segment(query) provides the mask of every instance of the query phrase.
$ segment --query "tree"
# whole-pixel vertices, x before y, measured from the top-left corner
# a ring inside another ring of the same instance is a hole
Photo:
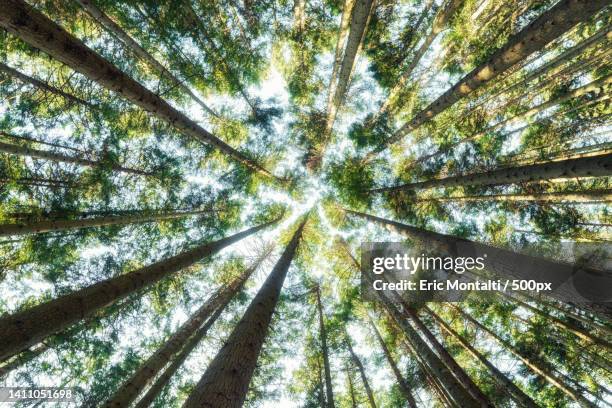
[[[49,335],[56,333],[83,319],[87,318],[98,309],[109,305],[133,292],[149,287],[170,274],[175,273],[205,257],[212,255],[223,248],[276,222],[276,221],[257,226],[220,240],[204,244],[180,254],[133,271],[95,284],[50,301],[0,319],[1,332],[6,333],[8,341],[3,342],[0,352],[0,359],[7,358],[24,349],[39,342]]]
[[[334,400],[329,359],[329,352],[327,342],[327,336],[324,319],[320,290],[320,286],[317,286],[315,290],[319,320],[319,332],[323,357],[325,378],[326,394],[326,407],[335,407]]]
[[[300,223],[275,266],[262,287],[222,348],[210,364],[195,388],[185,403],[185,407],[205,406],[214,407],[236,407],[241,406],[245,399],[258,356],[266,336],[272,316],[290,265],[297,251],[304,227],[308,219],[306,216]]]

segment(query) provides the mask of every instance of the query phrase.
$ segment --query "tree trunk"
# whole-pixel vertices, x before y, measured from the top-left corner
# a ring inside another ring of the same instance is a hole
[[[188,87],[159,62],[113,20],[101,10],[90,0],[75,0],[87,13],[112,35],[118,38],[135,56],[143,61],[172,83],[176,87],[180,89],[187,94],[200,106],[208,113],[214,116],[219,116],[209,107]]]
[[[327,406],[325,393],[321,371],[322,370],[320,362],[318,358],[316,359],[317,363],[317,386],[318,390],[319,404],[321,408],[325,408]]]
[[[462,144],[478,139],[492,132],[503,128],[514,123],[526,121],[533,116],[556,105],[563,103],[572,99],[580,97],[592,92],[598,92],[598,99],[603,100],[609,99],[610,84],[612,83],[612,74],[599,79],[556,97],[553,99],[535,106],[522,113],[507,119],[501,121],[488,127],[484,130],[471,135],[445,148],[416,159],[412,162],[422,162],[452,151]]]
[[[161,280],[187,267],[204,258],[216,253],[222,249],[278,221],[278,220],[254,227],[217,241],[207,243],[169,258],[138,269],[129,273],[110,278],[52,300],[13,314],[0,318],[0,333],[3,333],[3,340],[0,344],[0,360],[9,357],[19,352],[53,334],[61,331],[79,321],[90,317],[101,308],[105,307],[139,290],[147,288]]]
[[[593,156],[553,161],[514,167],[509,167],[491,170],[486,172],[447,177],[387,187],[383,187],[369,190],[370,193],[378,193],[408,190],[435,188],[442,187],[512,184],[559,178],[590,177],[604,177],[612,175],[612,153]]]
[[[40,144],[56,148],[66,149],[77,152],[86,156],[87,152],[86,151],[76,148],[56,143],[52,143],[43,141],[33,138],[21,135],[16,135],[2,131],[0,129],[0,136],[13,139],[22,140],[33,143]]]
[[[0,72],[3,72],[15,78],[24,83],[32,85],[35,87],[61,97],[73,103],[79,104],[91,108],[95,107],[91,103],[87,102],[80,98],[49,85],[42,81],[34,78],[22,73],[15,69],[8,66],[1,62],[0,63]]]
[[[199,328],[191,338],[190,337],[183,349],[174,358],[165,370],[159,376],[143,397],[137,403],[133,408],[149,408],[168,383],[172,377],[181,366],[190,354],[205,336],[210,328],[216,321],[223,311],[229,302],[229,301],[219,307],[203,326]]]
[[[349,393],[351,400],[351,408],[357,408],[357,405],[355,396],[355,392],[352,378],[350,370],[348,366],[346,366],[345,369],[349,387]]]
[[[8,144],[0,142],[0,152],[26,157],[39,158],[41,159],[67,163],[90,167],[106,167],[103,162],[65,155],[60,153],[55,153],[17,145]],[[144,176],[153,176],[154,173],[141,170],[128,168],[116,165],[112,165],[111,169],[120,172]]]
[[[180,218],[188,216],[203,214],[209,212],[208,210],[199,210],[195,211],[165,212],[158,214],[148,214],[144,213],[131,215],[99,217],[86,219],[70,220],[48,220],[16,223],[12,224],[0,224],[0,237],[9,236],[13,236],[54,231],[59,231],[114,225],[123,225],[159,221]]]
[[[254,264],[228,284],[222,286],[184,323],[177,330],[160,348],[145,361],[138,368],[103,405],[107,408],[120,407],[129,407],[134,401],[142,390],[149,384],[168,362],[172,360],[186,345],[189,340],[215,310],[222,310],[241,289],[246,281],[259,266],[266,257],[260,257]]]
[[[450,306],[456,310],[474,326],[480,329],[488,334],[514,355],[522,361],[530,370],[544,378],[548,382],[567,395],[581,406],[587,408],[596,408],[596,405],[591,402],[583,396],[576,390],[572,387],[566,384],[557,376],[546,368],[534,361],[524,356],[508,342],[479,322],[470,315],[451,303]]]
[[[501,95],[520,88],[524,86],[532,80],[546,73],[554,75],[556,73],[555,69],[565,63],[571,60],[593,45],[607,39],[612,39],[612,32],[609,27],[606,27],[584,40],[564,52],[526,75],[523,79],[508,86],[490,96],[470,109],[470,113],[494,99],[498,99]]]
[[[4,11],[0,16],[0,26],[23,40],[32,46],[38,48],[99,84],[103,87],[116,92],[131,102],[174,127],[182,133],[203,143],[211,145],[247,167],[264,175],[273,177],[270,172],[246,155],[238,151],[206,130],[154,93],[150,91],[89,48],[82,42],[22,0],[0,0],[0,8]]]
[[[482,405],[471,396],[452,374],[449,370],[423,340],[401,314],[395,305],[391,303],[389,299],[377,292],[387,311],[402,330],[406,336],[415,356],[419,356],[431,371],[433,376],[440,382],[445,390],[457,406],[464,408],[471,408],[482,407]]]
[[[0,367],[0,380],[3,380],[9,373],[15,369],[20,367],[32,361],[49,349],[48,345],[41,343],[36,346],[23,352],[1,366]]]
[[[426,305],[423,309],[438,322],[443,329],[457,339],[460,344],[465,348],[465,350],[484,365],[507,393],[512,398],[522,407],[527,408],[538,408],[538,404],[534,401],[517,386],[504,374],[488,361],[486,357],[476,350],[467,340],[462,337],[454,330],[439,316],[435,313]]]
[[[544,202],[557,204],[568,203],[577,203],[584,204],[589,203],[596,204],[612,202],[612,189],[595,190],[580,192],[548,192],[528,194],[529,193],[503,194],[479,195],[448,197],[438,197],[417,199],[416,202],[445,201],[468,202],[477,202],[481,201],[486,202],[494,201],[501,202]]]
[[[410,408],[416,408],[417,406],[409,386],[406,380],[402,375],[396,363],[393,358],[389,349],[383,339],[375,324],[370,316],[368,315],[369,320],[370,324],[374,331],[375,335],[379,342],[385,356],[395,376],[400,390],[407,403]]]
[[[327,342],[327,335],[325,326],[320,293],[320,287],[317,285],[316,292],[316,297],[319,320],[319,331],[322,350],[324,366],[327,406],[329,408],[334,408],[335,406],[334,400],[330,366],[329,359],[329,352]]]
[[[420,319],[417,313],[407,305],[401,297],[394,292],[394,296],[402,306],[402,312],[408,318],[412,319],[418,331],[422,334],[437,353],[441,361],[445,364],[460,383],[473,398],[476,401],[483,407],[489,406],[493,406],[488,397],[484,394],[463,369],[455,360],[446,349]]]
[[[376,117],[380,116],[389,110],[391,102],[400,91],[405,88],[410,78],[412,73],[435,39],[446,27],[449,21],[462,5],[465,0],[449,0],[444,7],[439,10],[434,20],[430,31],[426,36],[422,44],[411,59],[410,63],[401,75],[396,84],[391,90],[387,98],[377,112]]]
[[[351,342],[347,333],[346,336],[346,344],[350,354],[353,362],[357,367],[364,385],[370,406],[372,408],[376,408],[376,404],[374,399],[372,390],[370,386],[362,363],[359,358],[355,353],[352,347]]]
[[[544,258],[532,256],[449,235],[442,234],[367,214],[349,210],[345,210],[346,213],[371,221],[389,230],[427,244],[431,250],[454,256],[460,256],[483,257],[487,258],[487,267],[494,272],[505,277],[550,282],[551,278],[548,273],[543,275],[543,271],[555,271],[559,281],[553,282],[553,286],[559,282],[564,283],[570,280],[577,274],[587,276],[600,284],[581,287],[582,295],[585,299],[594,299],[589,302],[585,301],[580,303],[578,307],[600,316],[607,321],[612,319],[612,309],[609,304],[596,301],[602,297],[601,288],[609,288],[612,283],[612,277],[597,270],[585,267],[578,270],[572,265]],[[558,298],[564,303],[568,303],[567,299],[562,296],[566,293],[561,289],[557,289],[559,293],[555,292],[549,295]]]
[[[562,0],[545,12],[538,18],[518,33],[512,36],[503,47],[492,54],[487,61],[474,69],[450,89],[440,96],[403,126],[393,135],[384,141],[367,156],[372,156],[384,150],[390,145],[399,141],[408,133],[418,128],[424,123],[432,119],[449,107],[475,90],[481,87],[518,62],[544,47],[548,43],[566,32],[580,22],[587,21],[590,17],[609,4],[609,0]]]
[[[307,216],[300,224],[274,268],[234,329],[224,345],[212,361],[183,406],[185,408],[240,408],[244,402],[254,370],[274,313],[287,272],[297,250],[307,218]]]

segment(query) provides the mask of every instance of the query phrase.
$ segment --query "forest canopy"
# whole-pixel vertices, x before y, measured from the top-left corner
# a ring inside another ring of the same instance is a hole
[[[612,288],[610,261],[612,224],[611,51],[611,0],[0,0],[0,387],[71,389],[79,407],[390,407],[612,407],[612,300],[595,296]],[[361,292],[371,281],[361,274],[362,242],[397,242],[428,259],[451,260],[456,273],[472,279],[488,272],[487,261],[466,266],[457,249],[468,244],[477,255],[494,248],[534,277],[543,269],[564,271],[577,265],[598,277],[601,287],[582,288],[587,298],[580,302],[530,291],[474,294],[458,302],[434,302],[392,289],[370,299]],[[67,406],[62,401],[20,401],[16,406]]]

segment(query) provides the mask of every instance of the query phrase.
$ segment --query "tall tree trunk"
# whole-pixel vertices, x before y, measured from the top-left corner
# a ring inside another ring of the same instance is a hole
[[[455,360],[445,347],[439,342],[435,336],[426,326],[421,320],[416,312],[406,304],[402,298],[394,292],[393,295],[402,306],[402,312],[408,318],[412,319],[418,331],[426,338],[428,342],[433,348],[438,355],[440,359],[449,369],[470,395],[482,406],[494,406],[489,399],[473,381],[459,364]]]
[[[15,78],[24,83],[32,85],[35,87],[50,93],[61,97],[73,103],[82,105],[91,108],[95,107],[91,103],[84,101],[84,100],[73,95],[65,92],[42,81],[24,74],[13,68],[8,66],[0,61],[0,72],[3,72]]]
[[[320,286],[317,285],[316,292],[315,290],[316,295],[317,307],[319,319],[319,332],[323,356],[327,403],[327,408],[334,408],[335,406],[334,400],[330,366],[329,357],[329,351],[327,343],[327,336],[320,294]]]
[[[211,326],[214,324],[229,302],[224,303],[226,304],[221,305],[207,321],[203,326],[199,328],[191,338],[187,342],[184,348],[174,358],[166,368],[157,378],[141,399],[137,403],[133,408],[149,408],[168,383],[172,377],[181,366],[190,354],[206,335]]]
[[[129,407],[143,390],[173,357],[183,349],[190,338],[216,310],[221,309],[240,291],[246,281],[258,267],[265,257],[260,258],[250,267],[228,284],[222,286],[184,323],[177,330],[170,338],[145,361],[138,368],[103,405],[107,408],[120,407]]]
[[[474,326],[487,333],[505,348],[522,361],[530,370],[544,378],[548,382],[567,395],[581,406],[587,408],[596,408],[596,405],[588,400],[572,387],[565,383],[556,375],[546,368],[541,366],[540,364],[526,357],[515,348],[508,342],[479,322],[466,312],[456,306],[451,304],[451,307],[458,311],[460,314]]]
[[[19,352],[53,334],[61,331],[75,323],[90,317],[101,308],[105,307],[139,290],[144,289],[208,256],[216,253],[222,249],[278,221],[276,220],[246,230],[220,240],[204,244],[169,258],[138,269],[129,273],[110,278],[52,300],[40,304],[22,311],[0,318],[0,333],[3,333],[3,340],[0,344],[0,360],[9,357]]]
[[[519,279],[533,279],[537,281],[550,281],[550,276],[542,275],[542,271],[554,271],[563,279],[569,279],[577,273],[573,265],[528,255],[449,235],[442,234],[371,215],[350,210],[345,210],[346,213],[351,214],[375,223],[389,230],[427,244],[432,250],[453,256],[464,256],[483,257],[487,253],[487,266],[491,267],[497,273],[503,272],[504,277],[513,277]],[[587,287],[580,289],[591,293],[582,293],[585,298],[596,299],[592,302],[583,302],[576,306],[585,309],[594,314],[602,316],[606,321],[612,319],[612,309],[608,303],[596,302],[602,295],[597,287]],[[606,288],[610,287],[612,278],[600,271],[584,267],[579,271],[587,276],[599,279],[600,286]],[[550,295],[566,303],[567,299],[563,297],[564,293]],[[496,262],[502,262],[498,266]]]
[[[324,386],[323,382],[322,373],[321,375],[322,368],[319,360],[318,358],[316,359],[317,365],[317,386],[318,390],[319,404],[321,408],[325,408],[327,405]]]
[[[473,398],[456,378],[452,374],[448,368],[429,347],[427,343],[423,340],[409,323],[402,315],[394,304],[386,297],[377,292],[384,306],[390,315],[406,336],[409,344],[415,356],[419,356],[431,371],[433,376],[440,382],[447,393],[453,400],[455,404],[464,408],[469,408],[484,407],[480,403]]]
[[[90,167],[104,167],[107,165],[102,162],[83,158],[70,156],[59,153],[50,152],[17,145],[8,144],[0,142],[0,152],[26,157],[38,158],[53,161],[80,165]],[[120,172],[144,176],[153,176],[154,173],[136,169],[128,168],[117,165],[112,165],[110,169]]]
[[[449,0],[444,7],[441,8],[434,19],[431,30],[426,36],[422,44],[412,57],[410,63],[403,72],[394,86],[390,91],[388,96],[377,112],[376,118],[388,111],[392,101],[395,97],[407,84],[414,70],[435,39],[446,27],[449,21],[462,5],[465,0]]]
[[[396,363],[393,358],[389,349],[377,328],[371,317],[368,314],[368,318],[371,326],[387,360],[395,376],[400,390],[407,403],[410,408],[416,408],[417,406],[409,386],[406,380],[402,375]]]
[[[481,138],[492,132],[503,128],[514,123],[525,121],[537,114],[556,105],[563,103],[575,98],[578,98],[592,92],[597,92],[598,99],[603,100],[609,99],[610,87],[612,83],[612,75],[600,78],[578,88],[556,97],[546,102],[537,105],[529,109],[522,113],[494,124],[481,131],[464,138],[449,146],[416,159],[412,163],[406,164],[409,166],[416,162],[422,162],[452,151],[462,144]]]
[[[376,408],[376,404],[374,398],[373,393],[366,375],[365,370],[361,361],[354,351],[351,344],[348,334],[346,334],[346,344],[352,360],[359,372],[367,395],[369,403],[371,408]]]
[[[510,184],[560,178],[589,177],[603,177],[612,175],[612,153],[594,156],[540,163],[521,166],[496,169],[484,172],[453,176],[387,187],[383,187],[369,190],[370,193],[378,193],[408,190],[435,188],[441,187],[491,185]]]
[[[490,202],[494,201],[501,202],[544,202],[557,204],[568,203],[579,203],[584,204],[589,203],[596,204],[612,202],[612,189],[595,190],[580,192],[555,192],[502,194],[461,196],[453,197],[443,197],[421,198],[417,199],[416,202],[444,201],[467,202]]]
[[[4,380],[5,377],[12,371],[34,360],[39,356],[48,350],[50,348],[44,343],[40,343],[34,347],[23,352],[16,356],[12,359],[1,366],[0,367],[0,380]]]
[[[247,167],[264,175],[273,177],[269,171],[243,153],[238,151],[197,124],[157,95],[146,88],[89,48],[85,44],[22,0],[0,0],[0,8],[4,11],[0,16],[0,27],[17,36],[32,46],[37,48],[48,54],[106,88],[119,94],[131,102],[174,127],[187,136],[214,147]]]
[[[156,214],[148,214],[145,212],[138,214],[119,216],[111,216],[72,220],[66,220],[56,219],[31,222],[27,221],[9,224],[0,224],[0,237],[21,235],[54,231],[59,231],[114,225],[124,225],[157,221],[167,220],[208,213],[210,210],[197,210],[195,211],[163,212]]]
[[[354,386],[353,382],[352,375],[348,366],[348,364],[345,368],[345,372],[347,377],[349,388],[349,393],[351,400],[351,408],[357,408]]]
[[[528,74],[521,80],[513,83],[488,97],[483,101],[474,106],[470,111],[471,112],[489,102],[498,98],[502,95],[524,86],[534,79],[544,74],[554,75],[557,68],[580,54],[587,49],[601,41],[612,39],[612,32],[609,27],[605,27],[588,38],[575,45]]]
[[[199,408],[203,407],[218,408],[240,408],[244,402],[254,370],[274,313],[287,272],[297,250],[307,218],[307,215],[297,229],[274,268],[234,329],[224,345],[212,361],[183,406],[185,408]]]
[[[56,148],[66,149],[79,153],[86,156],[87,152],[83,150],[69,146],[57,143],[52,143],[21,135],[17,135],[0,130],[0,136],[12,139],[21,140],[38,144],[40,144]]]
[[[428,368],[423,362],[418,359],[415,359],[420,368],[421,371],[425,378],[428,385],[430,389],[430,393],[432,390],[443,407],[451,408],[460,407],[453,402],[442,386],[437,378],[432,374]]]
[[[159,62],[134,39],[125,31],[111,18],[101,10],[90,0],[75,0],[83,9],[106,30],[125,44],[125,45],[135,56],[143,61],[172,83],[176,87],[180,89],[188,95],[200,106],[208,113],[214,116],[219,116],[209,107],[188,87]]]
[[[405,124],[393,135],[384,141],[370,153],[366,159],[370,159],[374,155],[384,150],[390,145],[399,141],[408,133],[418,128],[425,122],[430,120],[458,101],[484,85],[518,62],[535,52],[579,23],[585,21],[609,4],[609,0],[562,0],[545,12],[538,18],[518,33],[509,38],[505,45],[494,53],[482,64],[469,73],[450,89],[440,96],[424,109],[415,115],[410,121]]]
[[[425,305],[424,310],[438,322],[443,329],[457,339],[460,344],[465,348],[465,350],[484,365],[507,393],[522,407],[527,408],[538,408],[538,404],[534,401],[517,386],[504,374],[492,364],[488,361],[486,357],[476,350],[466,339],[461,336],[453,329],[439,316],[428,307]]]

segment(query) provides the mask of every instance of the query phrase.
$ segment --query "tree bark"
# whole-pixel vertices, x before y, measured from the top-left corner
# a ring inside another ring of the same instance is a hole
[[[157,214],[148,214],[144,213],[130,215],[98,217],[86,219],[70,220],[66,220],[56,219],[30,222],[26,221],[17,223],[5,224],[0,224],[0,237],[21,235],[57,231],[114,225],[123,225],[167,220],[202,214],[209,212],[208,210],[197,210],[195,211],[165,212]]]
[[[53,334],[59,332],[77,322],[88,318],[101,308],[105,307],[139,290],[147,288],[161,280],[230,245],[278,221],[276,220],[246,230],[220,240],[207,243],[169,258],[138,269],[129,273],[110,278],[52,300],[13,314],[0,318],[0,333],[3,333],[3,340],[0,344],[0,360],[9,357],[19,352]]]
[[[351,342],[347,333],[346,336],[346,344],[352,360],[358,369],[363,383],[365,388],[369,403],[371,408],[376,408],[376,404],[374,398],[373,393],[366,375],[365,370],[361,361],[354,351],[352,347]]]
[[[200,106],[208,113],[214,116],[219,116],[209,107],[188,87],[159,62],[134,39],[125,31],[111,18],[101,10],[90,0],[75,0],[83,9],[106,30],[125,44],[132,54],[146,63],[164,77],[168,79],[176,87],[180,89],[188,95]]]
[[[316,293],[316,297],[319,320],[319,332],[323,356],[327,403],[327,408],[333,408],[335,407],[333,391],[329,358],[329,351],[327,343],[327,336],[324,319],[320,293],[320,286],[317,286],[315,293]]]
[[[408,190],[435,188],[443,187],[511,184],[553,179],[558,178],[591,177],[604,177],[612,175],[612,153],[607,153],[594,156],[545,162],[528,165],[495,169],[486,172],[447,177],[387,187],[383,187],[369,190],[370,193],[378,193]]]
[[[410,408],[416,408],[417,406],[409,386],[406,380],[401,373],[396,363],[393,358],[389,349],[377,328],[371,317],[368,315],[369,320],[371,327],[372,327],[376,337],[378,340],[385,356],[395,376],[400,390],[407,403]]]
[[[220,287],[207,300],[169,339],[136,370],[103,405],[107,408],[120,407],[129,407],[134,401],[142,390],[149,384],[168,362],[173,360],[180,351],[185,348],[188,341],[210,316],[217,310],[222,310],[241,289],[246,281],[259,266],[265,257],[261,257],[250,267],[228,284]]]
[[[600,316],[606,321],[612,319],[612,309],[609,304],[598,300],[603,295],[596,286],[607,288],[612,284],[612,277],[600,271],[585,267],[578,270],[572,265],[540,257],[531,256],[458,237],[442,234],[435,232],[367,214],[345,209],[346,213],[371,221],[389,230],[427,244],[431,250],[454,256],[464,256],[483,257],[487,258],[487,267],[496,273],[501,273],[505,277],[512,277],[522,279],[550,282],[550,275],[543,275],[543,271],[555,271],[561,282],[569,281],[575,274],[584,274],[600,284],[581,288],[583,297],[594,300],[589,302],[585,301],[576,306]],[[563,303],[568,303],[567,299],[562,296],[566,293],[561,289],[549,296],[559,298]]]
[[[23,40],[32,46],[37,48],[48,54],[106,88],[117,93],[126,99],[174,127],[182,133],[203,143],[211,145],[252,170],[267,176],[274,177],[271,173],[249,157],[235,149],[200,126],[195,122],[173,107],[167,102],[146,88],[89,48],[85,44],[22,0],[0,0],[0,8],[4,11],[0,16],[0,26]]]
[[[274,313],[287,272],[297,250],[307,218],[307,216],[300,224],[279,260],[227,340],[225,344],[212,361],[183,406],[185,408],[240,408],[244,402],[254,370]]]
[[[66,163],[90,167],[103,167],[106,165],[103,162],[65,155],[63,154],[40,150],[17,145],[8,144],[0,142],[0,152],[11,154],[24,157],[29,157]],[[136,169],[128,168],[117,165],[112,165],[111,169],[120,172],[144,176],[153,176],[154,173]]]
[[[537,403],[527,395],[504,374],[492,364],[488,361],[486,357],[479,352],[465,339],[454,330],[439,316],[426,305],[423,309],[438,322],[443,329],[457,339],[460,344],[464,347],[466,351],[483,364],[508,394],[512,398],[522,407],[527,408],[538,408]]]
[[[95,107],[92,104],[71,94],[67,93],[44,82],[35,78],[29,76],[1,62],[0,63],[0,72],[3,72],[15,78],[24,83],[32,85],[35,87],[61,97],[71,102],[91,108]]]
[[[451,197],[437,197],[416,199],[416,202],[445,201],[470,202],[488,202],[492,201],[503,202],[544,202],[557,204],[562,203],[579,203],[583,204],[588,203],[596,204],[603,203],[612,202],[612,189],[595,190],[580,192],[553,192],[535,193],[531,194],[527,193],[505,194],[475,195]]]
[[[349,393],[351,400],[351,407],[353,408],[357,408],[357,405],[355,396],[355,392],[352,378],[350,370],[348,366],[346,366],[345,369],[349,387]]]
[[[567,395],[581,406],[587,408],[596,408],[596,405],[587,399],[572,387],[564,383],[560,378],[538,363],[524,356],[508,342],[479,322],[470,315],[455,305],[450,304],[450,306],[456,310],[474,326],[487,333],[505,348],[518,358],[531,370],[542,377],[551,384]]]
[[[393,135],[384,141],[370,153],[368,159],[382,151],[390,145],[399,141],[408,133],[418,128],[424,123],[432,119],[449,107],[475,90],[481,87],[518,62],[544,47],[548,43],[566,32],[580,22],[586,21],[592,16],[609,4],[609,0],[562,0],[545,12],[538,18],[518,33],[512,36],[503,47],[492,54],[486,62],[475,68],[450,89],[439,97],[405,124]]]
[[[149,408],[168,383],[172,377],[199,343],[206,335],[211,326],[214,324],[229,302],[227,302],[218,308],[202,327],[198,329],[192,337],[188,341],[183,349],[174,358],[167,367],[157,378],[153,384],[141,399],[137,403],[133,408]]]

